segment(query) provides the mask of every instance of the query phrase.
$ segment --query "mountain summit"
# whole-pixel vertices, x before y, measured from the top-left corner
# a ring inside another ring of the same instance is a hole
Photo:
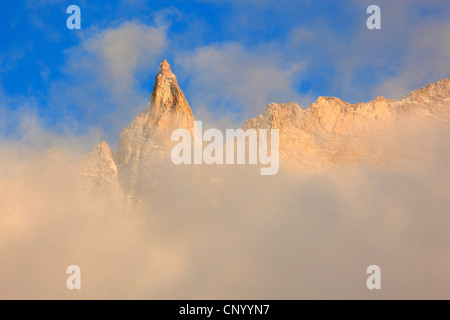
[[[185,96],[178,84],[176,76],[172,73],[169,62],[163,60],[160,65],[159,71],[155,78],[154,85],[147,110],[143,112],[126,128],[121,132],[117,157],[117,164],[119,171],[119,179],[125,195],[132,198],[143,194],[148,186],[156,187],[159,175],[161,175],[160,165],[164,162],[170,152],[172,143],[170,137],[174,129],[183,128],[193,131],[194,116]]]
[[[160,75],[160,74],[167,77],[175,77],[171,70],[170,65],[167,61],[167,60],[164,59],[160,64],[160,68],[159,69],[158,75]]]
[[[150,115],[156,121],[166,118],[171,118],[171,116],[176,123],[181,121],[180,125],[187,125],[186,121],[191,121],[193,117],[192,111],[183,93],[178,84],[176,76],[172,72],[169,63],[165,60],[163,60],[160,65],[159,71],[155,79],[155,83],[150,97],[149,110]]]

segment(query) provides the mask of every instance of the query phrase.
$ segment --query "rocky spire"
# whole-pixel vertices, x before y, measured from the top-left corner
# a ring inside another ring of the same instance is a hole
[[[185,116],[193,119],[192,111],[184,95],[177,82],[176,76],[172,72],[169,63],[164,59],[160,64],[159,71],[155,79],[155,83],[150,98],[149,109],[150,115],[158,119],[168,110],[177,114],[177,116]]]
[[[156,183],[159,178],[160,171],[158,167],[170,153],[171,146],[175,143],[171,141],[171,135],[174,130],[181,128],[187,129],[193,132],[194,117],[188,102],[178,84],[176,77],[172,72],[168,62],[164,59],[160,65],[159,71],[155,78],[155,83],[150,98],[148,109],[143,112],[126,128],[122,131],[119,142],[118,164],[119,168],[119,178],[121,182],[126,196],[134,200],[143,198],[150,180]]]
[[[171,70],[170,65],[167,61],[167,60],[164,59],[160,64],[159,70],[158,74],[160,74],[167,77],[175,77]]]

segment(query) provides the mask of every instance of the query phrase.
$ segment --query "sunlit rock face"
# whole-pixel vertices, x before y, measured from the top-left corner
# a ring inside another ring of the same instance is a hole
[[[87,190],[91,192],[96,192],[109,200],[117,202],[121,202],[123,197],[118,179],[118,170],[109,146],[105,141],[103,141],[81,160],[80,165],[81,179],[82,183]]]
[[[436,118],[445,122],[450,115],[450,79],[444,79],[428,85],[410,93],[400,100],[390,100],[383,97],[378,97],[367,103],[350,104],[338,98],[332,97],[320,97],[303,111],[296,103],[272,103],[268,105],[265,113],[247,121],[243,128],[266,129],[276,128],[280,130],[280,153],[285,162],[302,169],[309,170],[332,167],[345,164],[363,161],[381,165],[392,160],[392,155],[388,154],[381,148],[369,142],[395,125],[399,125],[405,120],[413,118]]]
[[[301,172],[320,170],[361,163],[378,166],[390,165],[396,161],[395,153],[386,143],[390,130],[410,119],[435,119],[439,121],[447,121],[450,114],[450,79],[444,79],[413,91],[400,100],[392,100],[380,97],[365,103],[350,104],[336,97],[320,97],[308,107],[303,109],[296,103],[270,103],[264,113],[245,122],[244,129],[280,129],[280,166],[296,169]],[[196,179],[202,181],[218,180],[211,172],[186,166],[175,167],[170,160],[170,152],[176,142],[171,141],[171,134],[176,129],[183,128],[193,133],[194,116],[185,96],[178,84],[176,76],[172,73],[169,62],[163,60],[156,76],[148,107],[127,127],[121,132],[118,151],[112,153],[106,142],[102,142],[81,162],[82,180],[89,189],[98,188],[102,194],[136,205],[155,197],[187,196],[190,192],[200,192],[208,195],[213,191],[206,182],[204,190],[189,190],[188,179]],[[175,179],[179,181],[187,181],[185,186],[169,184],[171,177],[185,175],[185,179]]]
[[[184,128],[193,131],[194,116],[184,94],[178,85],[176,76],[172,73],[169,63],[165,60],[161,62],[159,71],[156,77],[148,108],[143,112],[126,128],[121,132],[117,160],[120,182],[125,195],[129,199],[135,199],[139,200],[151,190],[158,187],[158,182],[163,179],[164,171],[161,164],[170,159],[170,152],[172,144],[171,135],[175,129]]]

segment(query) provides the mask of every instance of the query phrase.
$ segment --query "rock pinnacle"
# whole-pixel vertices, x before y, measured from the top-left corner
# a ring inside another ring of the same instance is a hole
[[[171,70],[170,65],[167,61],[167,60],[164,59],[160,64],[159,71],[158,73],[163,75],[166,76],[174,76],[174,75]]]

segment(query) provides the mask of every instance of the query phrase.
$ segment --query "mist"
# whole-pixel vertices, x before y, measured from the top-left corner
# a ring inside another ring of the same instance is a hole
[[[195,166],[176,166],[167,162],[163,180],[148,196],[148,205],[139,208],[116,205],[109,199],[85,190],[79,181],[77,162],[83,155],[82,142],[56,149],[26,147],[19,142],[2,141],[0,164],[0,299],[113,299],[349,299],[450,299],[450,235],[448,231],[450,199],[450,128],[447,122],[423,121],[395,127],[375,142],[394,158],[390,165],[377,167],[363,163],[344,165],[332,169],[310,172],[295,170],[280,163],[280,172],[274,176],[259,176],[259,166],[211,166],[201,169]],[[366,268],[373,263],[381,268],[381,290],[368,290],[366,286]],[[73,263],[81,268],[81,290],[68,290],[66,268]]]

